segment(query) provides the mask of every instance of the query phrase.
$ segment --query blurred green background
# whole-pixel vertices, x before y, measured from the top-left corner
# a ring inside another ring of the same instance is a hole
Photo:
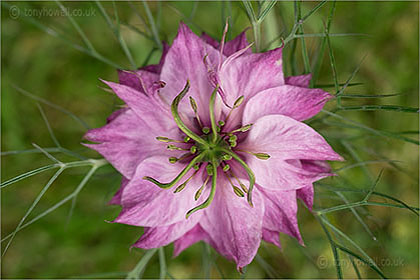
[[[116,68],[74,48],[74,44],[83,46],[83,41],[67,16],[57,15],[61,9],[55,2],[3,2],[1,25],[2,63],[1,84],[2,152],[33,149],[32,142],[44,148],[55,146],[34,100],[20,93],[20,88],[71,111],[92,127],[102,126],[108,116],[121,102],[103,89],[99,79],[117,81]],[[70,217],[71,202],[66,204],[18,233],[2,260],[2,278],[124,278],[136,265],[145,252],[137,249],[129,250],[130,245],[140,236],[142,229],[124,225],[105,223],[117,215],[119,207],[106,205],[119,186],[120,175],[107,165],[97,172],[78,196],[74,211]],[[339,82],[343,84],[360,64],[360,69],[351,81],[363,84],[346,88],[345,94],[401,94],[394,97],[343,99],[343,105],[389,104],[407,107],[418,107],[419,78],[419,2],[361,2],[338,2],[329,33],[341,34],[358,33],[354,36],[330,36],[331,44],[334,54]],[[418,206],[419,189],[418,185],[419,153],[417,145],[397,138],[418,139],[418,114],[392,111],[347,111],[338,114],[377,131],[389,132],[385,137],[371,131],[344,127],[342,121],[334,118],[318,119],[310,123],[324,135],[338,152],[346,158],[346,162],[333,164],[334,169],[351,166],[359,161],[373,163],[338,171],[338,177],[321,181],[316,187],[316,209],[344,203],[337,194],[328,190],[327,186],[361,189],[369,189],[382,169],[384,173],[375,190],[399,199],[412,206]],[[328,215],[329,220],[362,247],[390,278],[419,278],[419,218],[406,209],[370,206],[358,209],[362,224],[349,209]],[[306,246],[302,247],[290,237],[281,235],[282,250],[266,243],[261,246],[258,257],[247,269],[246,278],[336,278],[330,245],[319,223],[304,206],[299,204],[299,223]],[[198,34],[204,31],[220,39],[226,16],[230,16],[230,37],[251,26],[241,2],[198,2],[148,2],[160,38],[170,42],[176,34],[179,21],[183,20]],[[120,32],[137,66],[158,61],[161,52],[155,46],[147,13],[142,2],[116,2],[115,6],[120,24]],[[70,11],[77,11],[73,18],[101,56],[124,68],[130,68],[131,64],[95,2],[61,2]],[[50,170],[1,189],[2,237],[12,232],[54,172]],[[86,129],[66,114],[41,102],[42,107],[58,140],[63,147],[89,157],[100,157],[79,144]],[[294,3],[279,1],[261,24],[262,48],[274,48],[281,44],[279,36],[287,37],[294,22]],[[204,246],[197,243],[173,260],[171,245],[164,248],[169,274],[176,278],[203,278],[202,258]],[[87,167],[67,169],[55,182],[41,200],[27,221],[42,213],[74,190],[87,172]],[[25,172],[52,163],[44,155],[37,153],[19,153],[1,156],[1,176],[4,181]],[[239,278],[235,265],[212,251],[211,276],[215,278]],[[296,40],[296,59],[293,67],[293,41],[285,47],[284,62],[286,72],[300,74],[304,72],[300,40]],[[305,33],[322,33],[332,4],[327,3],[307,20],[303,26]],[[316,86],[331,85],[333,81],[327,45]],[[316,58],[323,37],[305,37],[311,65]],[[146,278],[159,278],[159,261],[156,253],[143,273]],[[349,259],[341,252],[344,277],[357,278]],[[364,263],[358,263],[362,277],[376,278],[380,277]],[[101,2],[113,23],[116,19],[113,2]],[[364,196],[356,192],[342,192],[349,201],[360,201]],[[318,3],[304,2],[302,8],[303,16]],[[58,152],[57,157],[65,162],[75,159]],[[252,29],[247,31],[249,41],[253,41]],[[333,109],[336,101],[331,101],[326,108]],[[386,202],[385,198],[374,198],[379,202]],[[335,87],[327,87],[331,93]]]

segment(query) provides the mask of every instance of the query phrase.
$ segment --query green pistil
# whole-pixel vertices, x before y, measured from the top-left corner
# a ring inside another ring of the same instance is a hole
[[[216,190],[217,176],[217,160],[213,157],[211,160],[211,165],[213,170],[211,191],[210,192],[209,197],[200,205],[192,209],[187,212],[186,216],[187,220],[190,216],[190,215],[197,211],[205,208],[209,206],[214,198]]]
[[[239,164],[241,164],[247,173],[249,178],[249,186],[247,196],[247,198],[249,205],[253,207],[252,198],[252,192],[255,182],[255,176],[254,174],[247,164],[237,155],[233,152],[229,150],[222,148],[222,151],[227,154],[231,155]]]
[[[208,146],[208,143],[205,141],[199,136],[189,129],[183,122],[178,112],[178,107],[181,100],[186,94],[191,86],[188,79],[187,82],[184,88],[178,96],[176,96],[171,105],[171,111],[175,121],[180,130],[184,132],[185,134],[196,142],[202,144],[200,145]]]
[[[212,130],[213,134],[212,141],[215,144],[218,138],[218,129],[215,118],[214,110],[215,106],[215,102],[216,94],[218,90],[219,87],[217,86],[212,93],[210,100],[209,107],[210,117]],[[220,127],[219,130],[220,132]]]
[[[175,179],[168,183],[162,183],[151,177],[147,176],[143,177],[143,179],[147,180],[155,184],[161,188],[166,189],[168,189],[172,187],[179,182],[182,178],[190,169],[194,167],[195,164],[201,161],[206,154],[202,153],[198,155],[193,159],[191,161],[176,177]]]

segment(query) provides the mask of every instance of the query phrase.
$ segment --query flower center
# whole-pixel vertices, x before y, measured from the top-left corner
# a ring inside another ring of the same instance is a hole
[[[192,209],[187,212],[186,219],[193,213],[201,209],[208,207],[214,198],[218,173],[218,166],[222,169],[224,174],[232,187],[235,194],[240,197],[244,197],[246,192],[248,202],[252,208],[252,192],[255,182],[255,175],[242,158],[238,156],[236,152],[245,152],[253,155],[260,159],[265,160],[271,157],[265,153],[257,153],[236,149],[238,136],[237,134],[245,132],[251,128],[252,124],[249,124],[229,132],[223,131],[223,127],[229,118],[233,110],[240,106],[244,100],[243,96],[239,97],[224,121],[220,121],[216,123],[214,111],[215,105],[215,98],[219,87],[216,87],[211,96],[209,105],[211,128],[203,127],[197,111],[197,105],[194,99],[190,96],[190,104],[195,114],[195,118],[201,128],[202,133],[201,137],[189,129],[181,119],[178,110],[179,103],[189,90],[189,80],[186,85],[179,95],[174,99],[171,105],[171,110],[174,120],[179,128],[186,136],[183,141],[170,139],[165,137],[157,137],[157,140],[168,143],[174,143],[193,144],[189,149],[183,148],[174,144],[170,144],[166,147],[171,150],[180,150],[188,152],[179,158],[173,157],[168,158],[171,163],[176,163],[180,161],[188,162],[187,166],[169,183],[162,183],[151,177],[146,176],[143,179],[150,181],[162,188],[166,189],[171,188],[180,182],[185,175],[192,169],[196,171],[175,189],[175,193],[182,191],[202,167],[206,167],[207,175],[203,185],[198,190],[194,196],[197,201],[211,177],[211,187],[209,196],[203,203]],[[228,163],[230,160],[234,160],[242,166],[248,175],[250,186],[246,187],[235,174]],[[239,184],[240,188],[234,185],[234,179]]]

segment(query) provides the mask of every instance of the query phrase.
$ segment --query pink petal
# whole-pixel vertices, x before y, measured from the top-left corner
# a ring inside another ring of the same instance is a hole
[[[263,240],[265,241],[273,244],[280,248],[281,248],[281,244],[279,238],[279,232],[277,231],[272,231],[265,228],[263,228],[262,235]]]
[[[152,129],[149,125],[130,109],[120,112],[112,121],[103,127],[89,130],[85,135],[84,138],[90,141],[100,143],[98,144],[83,144],[97,151],[101,154],[125,177],[129,179],[133,176],[138,164],[146,158],[156,154],[168,154],[165,143],[157,141],[155,137],[164,135],[168,137],[172,137],[176,139],[181,139],[178,131],[174,129],[165,132],[165,130],[157,132],[156,129]],[[150,121],[158,126],[159,119]]]
[[[128,178],[122,177],[121,185],[120,187],[113,197],[109,202],[110,205],[121,205],[121,199],[122,193],[125,187],[129,182]]]
[[[187,219],[184,218],[184,220],[167,226],[159,226],[157,227],[145,228],[144,233],[141,237],[133,246],[134,247],[145,249],[158,248],[167,245],[180,238],[181,238],[196,226],[202,215],[202,213],[194,213],[198,215],[193,215]]]
[[[254,124],[248,133],[247,138],[237,148],[252,152],[261,152],[268,153],[272,158],[285,160],[290,159],[313,160],[343,160],[341,156],[334,152],[330,146],[323,137],[310,127],[303,123],[286,116],[280,115],[269,115],[258,119]],[[262,162],[270,162],[269,161],[260,161]]]
[[[261,240],[262,232],[262,220],[264,209],[264,205],[258,190],[254,190],[253,197],[254,207],[249,206],[245,198],[240,198],[235,195],[230,185],[224,175],[219,175],[216,194],[214,200],[210,206],[205,210],[205,214],[200,224],[214,242],[214,246],[218,252],[226,257],[235,261],[238,269],[242,268],[250,263],[257,252]],[[247,185],[247,181],[243,180],[243,184]]]
[[[310,89],[287,85],[282,86],[262,91],[253,97],[247,102],[243,115],[242,123],[245,124],[253,123],[259,118],[267,115],[276,114],[284,115],[300,121],[308,119],[319,113],[325,104],[332,96],[321,89]]]
[[[128,86],[122,85],[116,83],[104,81],[117,95],[120,98],[137,114],[140,119],[144,121],[145,125],[149,126],[150,130],[161,135],[167,134],[163,136],[169,137],[168,133],[173,133],[174,130],[178,130],[176,125],[170,112],[170,107],[162,103],[158,96],[146,96],[140,92]],[[144,134],[147,130],[143,130]]]
[[[303,75],[295,76],[290,76],[285,78],[285,82],[286,84],[301,87],[308,88],[310,83],[311,77],[312,79],[312,74],[307,74]]]
[[[219,42],[204,32],[203,32],[201,36],[200,37],[201,39],[209,45],[213,46],[216,49],[220,48],[219,47]]]
[[[219,58],[217,50],[206,43],[191,31],[185,24],[181,23],[179,29],[178,34],[169,50],[162,68],[160,79],[166,83],[166,86],[160,90],[160,96],[164,99],[167,104],[171,104],[172,100],[182,91],[188,79],[190,82],[190,89],[187,95],[181,102],[179,106],[181,112],[193,118],[194,114],[189,103],[188,96],[192,96],[196,100],[198,107],[198,112],[202,122],[209,127],[210,122],[209,113],[209,101],[211,94],[214,89],[209,80],[208,74],[209,70],[207,66],[216,67]],[[205,59],[208,65],[205,64],[203,59]]]
[[[236,99],[243,95],[245,96],[246,100],[250,98],[259,92],[267,89],[284,85],[284,79],[282,67],[282,49],[278,48],[264,53],[257,53],[243,54],[233,59],[227,58],[224,63],[223,63],[219,73],[220,85],[226,95],[227,104],[232,105]]]
[[[259,189],[264,199],[265,210],[264,217],[263,227],[271,231],[285,233],[291,236],[296,238],[301,244],[304,244],[300,234],[297,221],[297,212],[296,191],[270,191],[266,189]]]
[[[119,81],[121,85],[123,85],[131,87],[138,91],[147,95],[153,95],[154,83],[159,81],[159,74],[143,70],[138,70],[133,73],[133,72],[122,70],[118,70]]]
[[[187,248],[196,243],[200,241],[205,240],[208,242],[209,238],[208,234],[205,232],[199,224],[197,224],[197,225],[178,239],[174,241],[174,247],[173,256],[175,257],[177,256],[183,251]],[[190,216],[193,217],[194,215]]]
[[[301,199],[310,211],[311,209],[312,211],[314,196],[314,192],[313,185],[311,184],[307,186],[297,190],[296,192],[297,198]]]
[[[197,190],[203,183],[202,175],[202,171],[198,172],[181,192],[174,193],[175,187],[170,189],[162,189],[153,183],[143,179],[144,176],[149,176],[161,182],[165,183],[170,181],[176,177],[186,165],[180,163],[170,164],[167,157],[161,156],[154,156],[145,160],[139,165],[133,178],[124,189],[121,201],[123,208],[120,214],[114,221],[115,222],[138,226],[155,227],[165,226],[185,220],[185,216],[188,211],[202,201],[194,201],[194,195]],[[190,170],[177,186],[179,185],[192,175],[194,170]]]
[[[240,50],[241,50],[248,46],[249,44],[246,37],[246,30],[233,39],[227,42],[226,43],[224,47],[224,52],[223,52],[225,56],[229,56]],[[247,49],[245,53],[246,54],[251,54],[252,50],[251,49]]]

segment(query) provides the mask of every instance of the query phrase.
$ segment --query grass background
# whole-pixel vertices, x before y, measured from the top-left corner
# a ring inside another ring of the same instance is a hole
[[[98,79],[117,81],[115,68],[75,49],[67,43],[37,27],[31,20],[62,31],[71,43],[84,44],[66,16],[51,16],[29,17],[30,11],[60,11],[55,2],[8,2],[2,8],[1,30],[2,64],[1,85],[2,151],[33,149],[32,142],[44,147],[53,147],[54,143],[34,101],[18,92],[14,85],[65,108],[81,118],[91,127],[99,127],[120,102],[111,94],[101,89],[102,85]],[[120,208],[106,204],[118,187],[121,176],[109,166],[99,170],[78,197],[74,212],[69,220],[69,203],[18,233],[2,261],[2,278],[14,278],[123,277],[133,269],[145,252],[136,249],[129,250],[130,245],[140,236],[142,229],[123,225],[105,223],[117,215]],[[339,80],[343,84],[366,55],[353,81],[363,85],[346,88],[345,94],[402,94],[386,98],[342,99],[343,105],[390,104],[408,107],[418,107],[419,76],[419,2],[337,2],[330,33],[360,33],[369,35],[330,37]],[[394,196],[410,205],[418,206],[418,147],[414,144],[388,137],[380,137],[363,130],[345,128],[335,118],[312,123],[346,159],[345,163],[332,165],[336,169],[362,161],[390,159],[399,161],[396,168],[385,162],[348,169],[339,173],[340,177],[320,181],[325,185],[368,189],[382,169],[383,175],[375,190]],[[348,209],[328,216],[329,220],[358,243],[378,264],[389,278],[419,278],[419,218],[405,209],[370,206],[359,210],[364,222],[376,237],[375,242]],[[291,238],[281,235],[283,250],[267,244],[261,246],[258,257],[248,268],[246,278],[284,277],[289,278],[336,278],[330,246],[320,225],[311,213],[300,204],[299,223],[306,247],[301,247]],[[159,21],[159,37],[170,42],[176,34],[179,21],[184,20],[197,33],[204,31],[220,39],[226,15],[231,14],[230,37],[251,26],[241,2],[148,2],[153,15]],[[124,68],[130,68],[130,62],[94,2],[62,2],[70,10],[79,9],[86,14],[74,18],[100,54]],[[37,195],[53,174],[50,170],[2,189],[2,237],[13,231]],[[339,114],[379,131],[397,132],[399,136],[418,138],[418,114],[390,111],[350,111]],[[41,105],[61,146],[90,157],[99,158],[97,154],[82,147],[80,143],[86,129],[67,115],[46,105]],[[278,47],[281,41],[267,45],[281,34],[286,37],[294,23],[293,2],[278,2],[261,25],[262,47]],[[197,243],[177,258],[171,259],[172,245],[165,248],[168,272],[176,278],[203,278],[202,254],[206,247]],[[66,170],[45,195],[29,219],[36,216],[73,191],[87,171],[85,167]],[[13,155],[2,155],[2,182],[22,173],[51,163],[49,159],[37,152]],[[155,43],[122,24],[120,31],[137,66],[144,64]],[[139,2],[117,2],[119,21],[147,32],[137,13],[149,24],[143,4]],[[327,3],[303,24],[305,33],[321,33],[332,3]],[[284,64],[287,74],[304,73],[300,44],[297,39],[296,64],[292,66],[291,41],[285,48]],[[316,186],[316,207],[322,208],[343,203],[337,195],[327,191],[321,184]],[[239,278],[234,265],[212,251],[211,256],[225,278]],[[326,50],[317,85],[334,84],[327,50]],[[144,274],[146,278],[159,278],[159,264],[157,253],[151,260]],[[305,39],[311,63],[323,38]],[[349,260],[341,252],[344,277],[356,277]],[[379,277],[362,263],[359,267],[363,277]],[[112,2],[102,2],[106,11],[114,19]],[[307,12],[317,3],[303,2],[302,15]],[[9,10],[15,5],[21,13],[16,19]],[[152,54],[150,62],[157,62],[161,53],[157,50]],[[212,264],[211,277],[221,277],[216,266]],[[362,197],[356,194],[347,196],[350,201],[359,201]],[[74,160],[62,154],[56,154],[62,161]],[[253,41],[253,33],[250,29],[247,34],[249,41]],[[335,100],[325,108],[334,109]],[[329,92],[334,93],[334,87],[328,87]]]

